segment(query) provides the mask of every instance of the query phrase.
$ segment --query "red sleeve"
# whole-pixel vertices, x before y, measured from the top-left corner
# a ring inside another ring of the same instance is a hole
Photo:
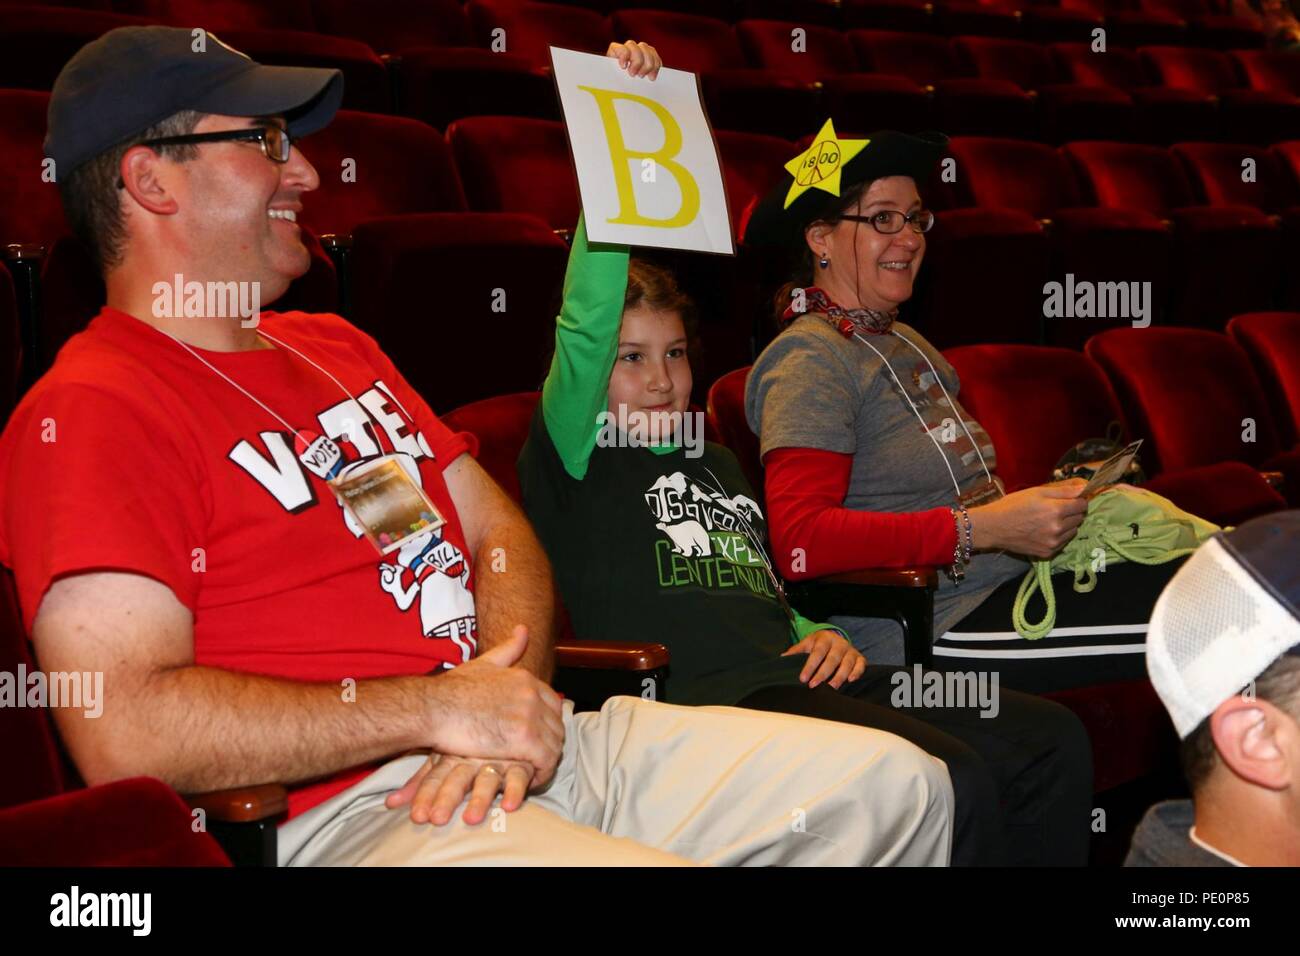
[[[852,455],[815,449],[786,447],[772,450],[764,458],[768,525],[777,564],[785,577],[793,580],[861,569],[951,565],[957,532],[950,509],[942,507],[926,511],[900,514],[853,510],[842,506],[850,483]],[[795,555],[804,557],[795,571]]]
[[[57,578],[92,571],[121,571],[146,575],[168,586],[180,602],[194,612],[199,591],[195,549],[205,547],[211,499],[198,452],[164,414],[152,411],[149,394],[130,397],[93,386],[60,384],[33,396],[9,424],[0,443],[0,496],[3,532],[3,557],[15,574],[24,623],[28,633],[46,591]]]

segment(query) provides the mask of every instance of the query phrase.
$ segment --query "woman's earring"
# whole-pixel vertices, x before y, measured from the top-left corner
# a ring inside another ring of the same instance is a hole
[[[829,259],[824,255],[822,255],[819,260],[819,266],[823,269],[828,268],[829,264]]]

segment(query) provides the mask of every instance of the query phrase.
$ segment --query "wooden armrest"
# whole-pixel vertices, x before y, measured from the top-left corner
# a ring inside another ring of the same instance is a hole
[[[556,663],[558,667],[627,671],[648,671],[668,666],[670,653],[664,645],[654,643],[618,642],[565,640],[556,644]]]
[[[938,584],[937,571],[933,566],[901,569],[864,569],[841,573],[808,580],[806,583],[813,584],[821,582],[908,588],[921,588],[936,589]]]
[[[223,822],[240,823],[255,822],[287,812],[287,790],[282,784],[264,784],[248,787],[242,787],[188,795],[184,797],[192,808],[203,809],[209,819]]]
[[[1261,471],[1260,473],[1264,480],[1273,488],[1281,488],[1284,484],[1284,474],[1280,471]]]

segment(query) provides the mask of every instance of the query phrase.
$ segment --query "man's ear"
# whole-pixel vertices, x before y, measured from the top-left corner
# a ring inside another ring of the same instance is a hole
[[[1282,739],[1286,731],[1284,714],[1268,702],[1236,695],[1218,706],[1210,717],[1210,729],[1218,753],[1231,772],[1250,783],[1271,790],[1282,790],[1289,784],[1293,776]]]
[[[174,215],[179,209],[179,204],[169,188],[165,172],[167,164],[154,151],[144,146],[136,146],[127,150],[122,159],[119,170],[119,174],[126,191],[136,203],[148,211],[157,215]]]

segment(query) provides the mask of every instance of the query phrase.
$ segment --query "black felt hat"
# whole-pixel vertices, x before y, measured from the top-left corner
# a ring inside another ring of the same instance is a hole
[[[948,137],[941,133],[930,132],[913,135],[890,130],[868,134],[865,145],[839,167],[838,196],[817,187],[806,188],[786,206],[795,177],[788,172],[774,188],[747,210],[748,216],[743,226],[743,240],[746,246],[793,248],[802,245],[804,231],[810,223],[832,216],[850,190],[861,183],[888,176],[908,176],[920,183],[925,182],[947,148]]]

